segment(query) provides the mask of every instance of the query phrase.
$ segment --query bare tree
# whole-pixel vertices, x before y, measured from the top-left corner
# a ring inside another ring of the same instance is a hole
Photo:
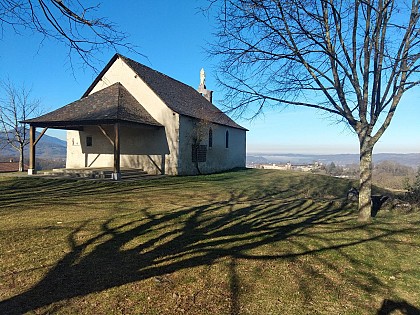
[[[71,61],[74,54],[80,57],[84,64],[93,67],[93,62],[96,58],[96,54],[105,48],[110,48],[116,51],[119,48],[123,48],[133,51],[133,46],[127,41],[128,35],[118,30],[115,25],[106,18],[96,16],[100,6],[89,1],[89,5],[77,0],[0,0],[0,30],[3,32],[8,29],[12,28],[16,33],[21,33],[26,30],[39,33],[48,39],[52,39],[62,43],[68,47],[69,51],[68,55]]]
[[[32,92],[24,87],[16,88],[9,80],[1,83],[1,86],[5,96],[0,99],[0,133],[4,134],[5,145],[9,145],[19,152],[19,171],[24,171],[24,149],[29,143],[29,131],[26,127],[27,124],[20,122],[40,114],[40,101],[32,99],[30,95]]]
[[[202,143],[209,140],[209,133],[211,129],[211,123],[206,119],[192,119],[192,130],[190,134],[192,145],[192,159],[195,165],[198,174],[202,174],[199,164],[199,162],[205,162],[207,154],[207,144]]]
[[[349,126],[357,134],[360,145],[360,176],[359,221],[369,221],[371,213],[371,190],[372,154],[374,146],[389,126],[402,97],[405,92],[419,85],[420,49],[419,8],[420,0],[212,0],[211,5],[219,9],[217,38],[211,52],[222,59],[219,80],[227,89],[230,108],[241,113],[251,109],[253,115],[260,113],[267,105],[304,106],[327,112]]]

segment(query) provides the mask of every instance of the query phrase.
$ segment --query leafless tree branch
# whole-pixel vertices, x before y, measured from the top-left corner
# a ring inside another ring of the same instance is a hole
[[[221,60],[219,82],[227,91],[227,106],[243,114],[250,111],[255,115],[261,112],[265,106],[304,106],[322,110],[337,116],[338,120],[345,121],[359,136],[361,159],[361,186],[370,195],[371,157],[373,148],[390,124],[400,101],[405,92],[420,85],[420,16],[419,12],[420,0],[228,0],[210,0],[208,10],[215,10],[218,21],[217,39],[208,52]],[[365,218],[370,206],[370,196],[358,204]]]
[[[94,63],[98,58],[98,53],[104,49],[110,49],[115,51],[122,49],[135,52],[135,46],[128,41],[128,34],[117,29],[115,25],[107,19],[103,17],[98,17],[97,14],[100,9],[100,4],[92,5],[88,6],[81,1],[74,0],[0,0],[0,29],[2,33],[10,27],[17,33],[21,34],[27,30],[41,34],[46,38],[60,42],[69,48],[68,56],[71,62],[74,56],[78,56],[83,64],[95,69]]]
[[[28,130],[25,123],[20,122],[30,118],[31,118],[40,114],[40,101],[31,98],[31,90],[23,86],[19,88],[14,85],[9,79],[0,83],[0,88],[4,94],[4,98],[0,99],[0,139],[4,139],[5,143],[0,146],[4,147],[9,145],[19,152],[20,161],[19,162],[19,171],[24,171],[24,149],[29,143]]]

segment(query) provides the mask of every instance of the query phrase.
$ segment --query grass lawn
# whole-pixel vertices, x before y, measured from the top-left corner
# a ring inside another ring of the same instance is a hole
[[[259,170],[242,171],[197,177],[171,177],[147,181],[120,183],[22,177],[0,177],[0,314],[298,314],[391,314],[391,308],[398,309],[397,314],[418,314],[420,305],[420,212],[405,214],[380,211],[371,224],[356,223],[356,205],[346,203],[345,196],[351,185],[350,181],[323,176],[291,172]]]

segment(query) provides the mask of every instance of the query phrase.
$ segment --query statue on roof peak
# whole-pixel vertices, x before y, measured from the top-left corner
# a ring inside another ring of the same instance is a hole
[[[205,72],[203,67],[200,71],[200,86],[204,86],[205,88],[205,81],[206,77]]]

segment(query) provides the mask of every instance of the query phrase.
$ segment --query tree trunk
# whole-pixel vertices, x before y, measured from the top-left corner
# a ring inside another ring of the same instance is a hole
[[[24,151],[23,147],[20,147],[19,150],[19,172],[23,172],[25,171],[24,168]]]
[[[371,220],[372,202],[372,158],[373,146],[365,145],[365,140],[360,146],[360,176],[359,199],[359,207],[358,222],[367,222]]]

